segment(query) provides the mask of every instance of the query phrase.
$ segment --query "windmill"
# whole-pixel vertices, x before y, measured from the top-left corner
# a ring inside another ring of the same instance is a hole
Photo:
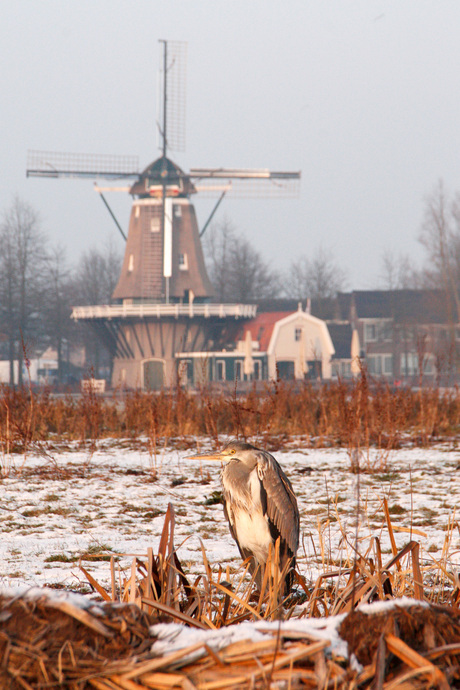
[[[162,57],[159,129],[161,149],[161,156],[140,172],[136,156],[109,156],[29,151],[26,176],[51,178],[72,177],[96,179],[95,187],[126,240],[125,252],[120,276],[113,294],[113,304],[104,308],[74,307],[73,317],[104,327],[99,329],[116,358],[134,360],[160,359],[164,362],[177,351],[177,327],[174,337],[162,327],[149,331],[147,339],[134,329],[132,339],[117,324],[131,309],[131,320],[137,318],[133,310],[142,311],[142,319],[151,318],[166,324],[170,313],[178,320],[182,312],[196,321],[201,311],[211,319],[213,311],[222,319],[248,317],[255,313],[255,307],[248,305],[211,305],[213,290],[206,271],[201,239],[224,196],[245,197],[292,197],[297,196],[300,172],[278,172],[265,169],[193,168],[186,173],[168,157],[169,150],[182,151],[185,143],[185,69],[186,43],[161,41]],[[133,198],[127,239],[103,194],[108,191],[128,192]],[[196,193],[217,197],[217,202],[200,233],[191,197]],[[189,334],[193,324],[190,320],[180,336],[181,348],[203,346],[211,340],[210,331],[199,325],[193,337]],[[111,182],[111,186],[99,186],[100,179]],[[120,181],[129,182],[129,186],[120,186]],[[123,316],[117,316],[121,304]],[[162,357],[155,356],[158,348]],[[161,342],[160,348],[154,343]]]

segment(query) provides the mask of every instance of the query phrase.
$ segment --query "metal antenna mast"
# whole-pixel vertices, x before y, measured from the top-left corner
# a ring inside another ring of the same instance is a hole
[[[162,146],[163,160],[162,191],[162,224],[163,252],[163,273],[165,281],[165,302],[169,305],[169,281],[170,277],[166,270],[166,248],[167,240],[165,232],[166,224],[165,213],[166,215],[166,188],[167,166],[166,154],[167,148],[167,45],[167,41],[160,39],[160,43],[163,43],[163,121],[162,125],[163,133],[163,148]]]

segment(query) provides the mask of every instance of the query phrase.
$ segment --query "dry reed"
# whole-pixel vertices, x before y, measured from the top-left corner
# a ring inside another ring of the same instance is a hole
[[[16,452],[24,452],[35,443],[76,441],[94,446],[99,440],[108,437],[136,439],[142,437],[147,439],[151,448],[172,443],[186,447],[192,446],[198,436],[209,436],[217,445],[220,434],[256,439],[267,449],[280,449],[297,437],[305,447],[338,446],[349,448],[350,457],[357,453],[365,457],[370,446],[377,447],[384,454],[406,442],[422,445],[445,439],[454,440],[460,428],[460,392],[456,389],[444,390],[426,388],[418,391],[403,388],[393,389],[378,381],[369,380],[364,368],[359,377],[350,382],[325,383],[317,387],[307,383],[296,384],[281,381],[259,387],[253,386],[241,396],[234,388],[214,390],[204,386],[198,391],[187,391],[179,387],[152,393],[114,391],[111,396],[100,397],[90,386],[81,396],[52,397],[48,390],[13,389],[7,386],[0,387],[0,451],[3,456]]]

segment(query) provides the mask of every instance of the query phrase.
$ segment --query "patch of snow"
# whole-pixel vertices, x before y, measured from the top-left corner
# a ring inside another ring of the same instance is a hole
[[[3,464],[10,470],[1,480],[2,500],[0,507],[0,585],[55,586],[77,589],[86,581],[78,566],[78,557],[91,550],[93,558],[81,563],[100,584],[109,589],[110,571],[108,562],[96,560],[98,550],[108,547],[107,553],[118,554],[120,567],[129,567],[134,554],[145,558],[148,546],[157,550],[168,502],[175,506],[175,543],[181,563],[192,578],[203,572],[201,540],[212,567],[237,568],[241,562],[237,547],[230,535],[221,505],[205,505],[206,499],[221,489],[219,465],[186,460],[191,451],[163,450],[154,457],[144,450],[127,450],[108,440],[93,454],[75,450],[45,455],[10,456]],[[376,535],[380,539],[384,563],[391,559],[391,546],[382,508],[383,497],[388,500],[397,547],[402,548],[411,537],[421,542],[421,565],[434,565],[431,557],[440,558],[447,535],[451,539],[447,568],[456,571],[460,565],[460,542],[458,530],[446,532],[448,521],[453,517],[460,488],[459,451],[445,445],[428,449],[413,448],[394,451],[388,457],[374,449],[360,459],[362,467],[383,464],[380,472],[359,475],[359,541],[363,545]],[[297,495],[301,519],[301,547],[297,558],[300,571],[311,585],[329,567],[321,558],[321,553],[334,562],[347,557],[352,558],[358,511],[358,477],[350,472],[350,459],[345,449],[309,449],[304,452],[295,450],[274,453],[291,480]],[[343,532],[348,534],[348,544],[343,538]],[[182,477],[185,483],[175,484]]]

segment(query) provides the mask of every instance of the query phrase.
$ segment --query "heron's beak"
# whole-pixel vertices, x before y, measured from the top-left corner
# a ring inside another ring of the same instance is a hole
[[[186,459],[195,460],[211,461],[218,462],[223,462],[226,460],[226,456],[224,454],[220,453],[212,453],[210,454],[206,454],[200,455],[190,456]]]

